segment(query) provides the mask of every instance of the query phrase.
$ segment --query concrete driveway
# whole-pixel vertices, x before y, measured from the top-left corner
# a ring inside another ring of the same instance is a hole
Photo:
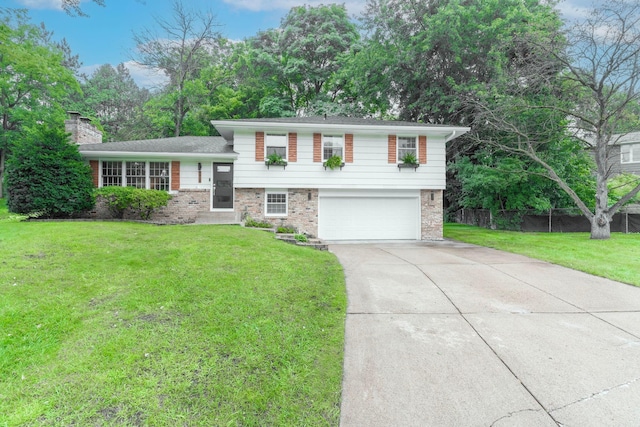
[[[640,289],[524,257],[466,244],[445,241],[429,243],[341,244],[329,245],[345,268],[348,298],[341,426],[600,426],[640,426]]]

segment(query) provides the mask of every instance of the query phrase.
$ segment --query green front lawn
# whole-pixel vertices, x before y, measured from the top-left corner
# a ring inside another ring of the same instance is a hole
[[[270,233],[233,226],[156,226],[144,224],[111,222],[18,222],[5,216],[0,221],[0,425],[75,425],[79,426],[130,425],[174,426],[179,425],[265,426],[270,425],[337,425],[339,418],[346,299],[343,271],[334,255],[277,241]]]
[[[640,286],[640,234],[632,234],[612,233],[610,240],[591,240],[588,233],[525,233],[521,232],[489,230],[483,228],[459,224],[446,224],[444,230],[444,237],[452,239],[520,254],[622,282]]]

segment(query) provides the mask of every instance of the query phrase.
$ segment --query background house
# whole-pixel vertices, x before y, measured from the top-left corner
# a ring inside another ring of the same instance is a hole
[[[615,173],[632,173],[640,176],[640,132],[632,132],[621,135],[613,135],[612,137],[613,145],[610,156],[610,162],[612,169]]]
[[[291,226],[302,232],[328,240],[419,239],[441,239],[443,218],[442,193],[445,188],[446,142],[468,131],[467,127],[437,126],[416,123],[335,117],[315,117],[212,121],[222,137],[186,137],[80,145],[80,152],[93,168],[95,186],[126,185],[167,190],[174,194],[170,205],[157,214],[155,219],[167,222],[194,222],[200,219],[238,221],[249,217],[279,225]],[[324,165],[334,155],[339,156],[344,164],[332,169]],[[409,153],[417,160],[415,165],[404,165],[402,159]],[[279,164],[269,164],[268,159],[272,153],[283,159]]]

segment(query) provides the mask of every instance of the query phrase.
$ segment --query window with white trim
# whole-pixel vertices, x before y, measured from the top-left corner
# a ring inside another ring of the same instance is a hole
[[[122,186],[122,161],[102,161],[102,187],[111,186]]]
[[[266,196],[266,216],[287,216],[287,192],[278,190],[279,191],[273,190],[275,191],[267,191]]]
[[[621,154],[621,163],[635,163],[640,162],[640,144],[623,144],[620,146]]]
[[[287,152],[288,134],[265,134],[265,157],[269,158],[268,157],[274,154],[280,156],[283,160],[287,160]]]
[[[333,156],[338,156],[343,159],[344,135],[323,135],[322,139],[323,157],[323,161],[327,160]]]
[[[407,154],[412,154],[416,159],[418,158],[417,143],[417,138],[414,136],[397,136],[397,158],[399,162],[403,160]]]
[[[111,186],[127,186],[139,188],[154,189],[168,191],[170,190],[170,162],[123,161],[102,161],[101,180],[102,187]]]
[[[146,188],[146,162],[126,162],[126,186],[140,188]]]

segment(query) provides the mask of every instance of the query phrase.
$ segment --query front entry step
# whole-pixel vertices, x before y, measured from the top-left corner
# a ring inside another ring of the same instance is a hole
[[[239,213],[233,212],[200,212],[195,220],[195,224],[240,224]]]

